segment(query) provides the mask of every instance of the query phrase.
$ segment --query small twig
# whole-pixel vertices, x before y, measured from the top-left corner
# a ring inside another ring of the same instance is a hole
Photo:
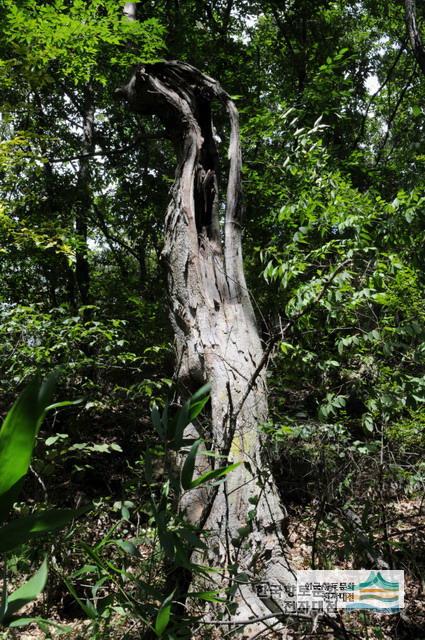
[[[285,336],[288,329],[292,326],[313,307],[318,304],[323,297],[335,278],[351,261],[351,259],[346,259],[339,265],[330,276],[315,299],[287,321],[284,327],[279,330],[270,340],[268,345],[248,384],[246,390],[234,415],[234,428],[236,424],[236,420],[242,409],[244,404],[268,360],[277,341]],[[234,429],[231,438],[233,440]]]
[[[31,159],[44,160],[51,164],[65,163],[74,161],[97,157],[107,157],[121,154],[134,149],[143,139],[156,140],[163,140],[165,136],[162,134],[148,134],[144,133],[135,137],[134,141],[123,147],[109,151],[104,150],[100,151],[79,154],[72,156],[68,156],[61,158],[49,158],[45,156],[31,156]]]
[[[326,499],[321,499],[320,506],[318,512],[312,539],[311,569],[316,569],[317,540],[320,525],[322,521],[324,513],[326,503]]]
[[[399,529],[391,533],[384,533],[386,534],[382,536],[377,540],[385,542],[387,538],[399,536],[397,535],[404,535],[409,533],[413,533],[420,530],[425,529],[425,525],[417,525],[417,526],[404,530]]]
[[[407,92],[411,87],[411,83],[415,75],[416,71],[416,63],[414,69],[412,73],[409,77],[406,83],[401,90],[394,107],[389,116],[387,123],[387,130],[385,134],[384,138],[377,153],[375,162],[375,166],[377,166],[382,158],[383,153],[386,145],[390,136],[393,124],[399,108],[404,99]]]
[[[30,466],[30,470],[33,474],[38,482],[41,486],[43,490],[44,496],[45,501],[47,502],[48,498],[48,494],[46,486],[44,482],[40,476],[35,470],[31,464]]]
[[[264,638],[269,637],[270,633],[275,633],[273,628],[277,626],[276,625],[280,624],[280,621],[276,621],[276,622],[269,625],[267,629],[262,629],[251,638],[249,639],[251,640],[255,640],[261,637]],[[236,633],[240,629],[238,628],[236,629],[232,629],[229,631],[225,633],[224,637],[226,637]],[[241,629],[243,628],[242,626]]]
[[[387,73],[386,77],[374,93],[371,94],[364,113],[359,133],[353,145],[353,148],[356,148],[361,140],[364,134],[365,126],[368,114],[371,107],[376,97],[384,88],[389,82],[394,71],[400,60],[402,54],[405,49],[406,45],[406,39],[401,44],[400,48],[394,60]]]
[[[356,633],[350,631],[345,628],[344,622],[338,613],[338,621],[332,618],[328,614],[324,614],[324,622],[334,630],[339,632],[343,634],[344,639],[349,640],[350,636],[358,640],[364,640],[364,638]]]
[[[207,625],[218,625],[222,626],[226,625],[233,626],[245,626],[268,620],[275,618],[288,617],[295,617],[305,619],[312,619],[309,615],[297,613],[289,612],[291,613],[283,612],[276,612],[259,617],[245,620],[231,620],[227,621],[219,620],[215,620],[200,622],[200,624]]]
[[[228,396],[229,410],[229,420],[232,421],[233,417],[234,410],[233,403],[232,395],[231,394],[230,383],[228,380],[226,383],[226,388]]]

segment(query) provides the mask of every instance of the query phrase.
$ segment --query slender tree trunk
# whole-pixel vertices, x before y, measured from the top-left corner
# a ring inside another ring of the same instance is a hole
[[[404,0],[405,10],[405,19],[406,27],[411,47],[414,55],[423,74],[425,74],[425,49],[417,26],[416,17],[416,4],[415,0]]]
[[[209,564],[223,567],[227,585],[236,579],[234,567],[238,566],[239,580],[236,596],[238,620],[280,610],[278,602],[258,598],[255,585],[260,581],[281,582],[288,579],[288,566],[284,556],[281,526],[284,516],[275,485],[261,453],[259,425],[267,419],[267,394],[263,351],[243,271],[241,239],[242,208],[241,197],[241,157],[237,108],[218,83],[187,64],[172,61],[139,68],[126,86],[117,91],[129,101],[131,108],[139,113],[160,115],[175,145],[178,162],[172,196],[165,219],[165,244],[163,255],[167,265],[171,320],[175,335],[179,381],[189,392],[208,381],[212,386],[210,432],[201,434],[216,452],[241,465],[228,476],[227,482],[214,491],[201,490],[193,497],[193,490],[183,500],[182,507],[190,521],[201,525],[209,533]],[[218,194],[218,154],[211,117],[211,103],[214,99],[221,102],[227,110],[231,127],[229,155],[230,162],[225,213],[220,205]],[[246,638],[264,627],[252,624],[246,629]]]
[[[88,218],[90,209],[92,205],[91,188],[90,160],[89,156],[94,150],[94,116],[95,112],[93,96],[91,87],[87,87],[85,91],[85,96],[83,110],[83,143],[82,148],[84,157],[79,160],[79,169],[77,183],[78,198],[75,219],[75,230],[77,237],[78,245],[76,251],[76,257],[75,274],[81,301],[84,306],[90,304],[90,272],[88,258],[88,248],[87,244],[88,230]]]

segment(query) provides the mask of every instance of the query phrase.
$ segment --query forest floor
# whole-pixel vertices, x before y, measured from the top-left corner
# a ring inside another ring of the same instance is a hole
[[[358,640],[425,640],[425,585],[420,578],[424,562],[420,550],[425,548],[425,521],[424,506],[420,500],[393,501],[386,512],[393,514],[387,523],[386,534],[391,550],[393,567],[405,570],[405,608],[402,615],[386,615],[355,613],[346,613],[338,617],[339,631],[329,628],[325,622],[319,624],[312,619],[311,623],[298,624],[296,629],[292,626],[286,635],[275,635],[286,640],[310,640],[317,638],[321,640],[343,638]],[[288,557],[294,569],[311,569],[313,552],[320,567],[325,560],[328,568],[348,569],[362,567],[347,560],[346,547],[343,536],[338,530],[338,524],[331,533],[327,522],[318,525],[318,513],[314,504],[293,506],[287,533]],[[63,637],[73,640],[92,640],[93,636],[90,627],[90,623],[79,618],[64,619],[59,603],[51,609],[48,617],[56,623],[63,624],[73,630]],[[37,640],[60,637],[53,629],[49,637],[34,624],[24,630],[10,630],[0,638],[19,640]],[[95,637],[113,640],[132,640],[141,636],[132,632],[132,624],[124,623],[118,617],[107,635]],[[44,604],[40,601],[25,614],[34,616],[43,609]],[[219,640],[224,632],[212,629],[204,638]],[[380,542],[382,531],[376,535],[376,543]],[[273,636],[269,634],[264,636],[270,640]]]
[[[399,639],[408,640],[425,640],[425,584],[421,578],[425,558],[421,555],[425,542],[425,511],[423,501],[415,500],[402,500],[389,503],[387,513],[393,514],[387,525],[387,536],[391,543],[393,568],[404,570],[405,584],[404,609],[402,615],[392,615],[353,613],[342,614],[340,621],[343,629],[347,631],[347,638],[389,640]],[[290,556],[294,569],[310,569],[314,540],[314,531],[317,524],[317,509],[311,506],[297,508],[291,519],[288,540],[291,547]],[[333,557],[333,565],[326,568],[347,569],[364,567],[355,565],[345,558],[345,548],[343,536],[333,535],[330,540],[325,530],[324,535],[317,543],[324,551],[328,540],[331,546],[327,560]],[[330,630],[328,634],[321,629],[316,638],[336,638],[335,632]],[[315,634],[310,631],[304,635],[297,635],[293,638],[314,638]],[[382,535],[381,530],[375,537],[378,544]]]

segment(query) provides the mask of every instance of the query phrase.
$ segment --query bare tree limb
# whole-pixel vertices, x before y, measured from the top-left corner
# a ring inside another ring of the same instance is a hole
[[[401,58],[402,54],[405,49],[406,44],[406,40],[404,40],[401,45],[399,50],[393,62],[390,67],[384,80],[379,86],[376,91],[371,94],[364,113],[359,133],[353,145],[355,149],[363,137],[368,114],[371,107],[375,99],[379,94],[383,90],[390,80]]]
[[[380,162],[385,147],[388,141],[394,120],[400,107],[407,92],[411,88],[411,83],[415,75],[416,69],[416,63],[415,68],[402,89],[399,95],[392,111],[389,116],[387,123],[387,130],[384,137],[377,154],[375,164],[376,165]]]

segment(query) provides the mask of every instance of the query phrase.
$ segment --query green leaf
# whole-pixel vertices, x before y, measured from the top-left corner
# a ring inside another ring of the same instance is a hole
[[[171,606],[174,595],[175,589],[163,602],[160,608],[156,617],[155,624],[155,632],[158,637],[161,637],[169,623],[171,612]]]
[[[192,446],[186,458],[182,468],[181,475],[181,482],[182,488],[186,490],[192,488],[192,480],[195,467],[195,463],[198,449],[202,442],[202,439],[198,439]]]
[[[12,550],[35,536],[55,530],[63,527],[74,519],[87,511],[91,507],[87,506],[78,510],[66,509],[58,509],[46,511],[18,519],[0,528],[0,553],[4,553]]]
[[[36,380],[30,383],[24,390],[7,415],[0,430],[0,521],[5,517],[16,498],[19,492],[21,483],[29,468],[36,436],[46,410],[51,401],[56,383],[57,373],[53,373],[42,383]]]
[[[191,422],[200,414],[204,407],[208,402],[209,400],[209,396],[206,397],[194,403],[191,403],[190,408],[189,417],[189,421]]]
[[[138,556],[139,554],[138,550],[136,546],[133,542],[120,539],[118,539],[114,541],[116,545],[120,548],[126,553],[133,556]]]
[[[46,407],[45,410],[47,412],[49,411],[58,409],[63,407],[74,406],[81,404],[84,400],[85,399],[81,398],[73,401],[63,401],[52,404]]]
[[[209,396],[211,391],[211,385],[212,384],[208,383],[204,385],[194,393],[191,397],[191,403],[193,404],[206,396],[210,397]]]
[[[190,483],[189,489],[190,488],[192,489],[211,480],[212,480],[224,477],[230,472],[239,466],[242,463],[238,462],[230,465],[226,467],[209,471],[203,474]]]
[[[374,294],[373,293],[372,297],[378,304],[383,305],[388,305],[390,299],[387,293],[383,292],[379,292]]]
[[[44,443],[46,447],[50,447],[51,446],[60,440],[64,440],[69,438],[70,437],[66,434],[56,434],[56,435],[48,437],[45,441]]]
[[[209,393],[211,389],[211,384],[206,384],[191,396],[180,409],[177,414],[176,420],[169,422],[167,430],[167,436],[172,442],[172,448],[178,450],[183,444],[183,436],[186,426],[192,422],[200,413],[209,400]]]
[[[294,349],[294,346],[291,344],[287,342],[281,341],[279,346],[282,353],[285,354]]]
[[[216,590],[215,591],[197,592],[189,592],[187,595],[192,598],[197,598],[203,600],[203,601],[219,603],[220,602],[227,602],[226,598],[220,598],[219,595],[220,591]]]
[[[36,599],[43,590],[46,584],[48,575],[48,568],[47,557],[45,559],[37,571],[31,578],[8,597],[8,604],[6,612],[6,620],[24,606]]]
[[[365,414],[363,417],[362,421],[362,425],[364,429],[367,433],[373,433],[374,429],[374,422],[373,417],[369,414]]]
[[[171,609],[171,604],[161,608],[158,613],[156,618],[155,625],[155,632],[160,638],[168,625],[170,619]]]
[[[67,634],[71,633],[73,630],[73,628],[65,625],[59,624],[50,620],[47,620],[40,617],[26,617],[22,618],[17,618],[12,620],[8,623],[8,627],[11,628],[26,626],[29,624],[37,624],[46,634],[49,630],[49,627],[53,627],[55,630],[55,636]]]

